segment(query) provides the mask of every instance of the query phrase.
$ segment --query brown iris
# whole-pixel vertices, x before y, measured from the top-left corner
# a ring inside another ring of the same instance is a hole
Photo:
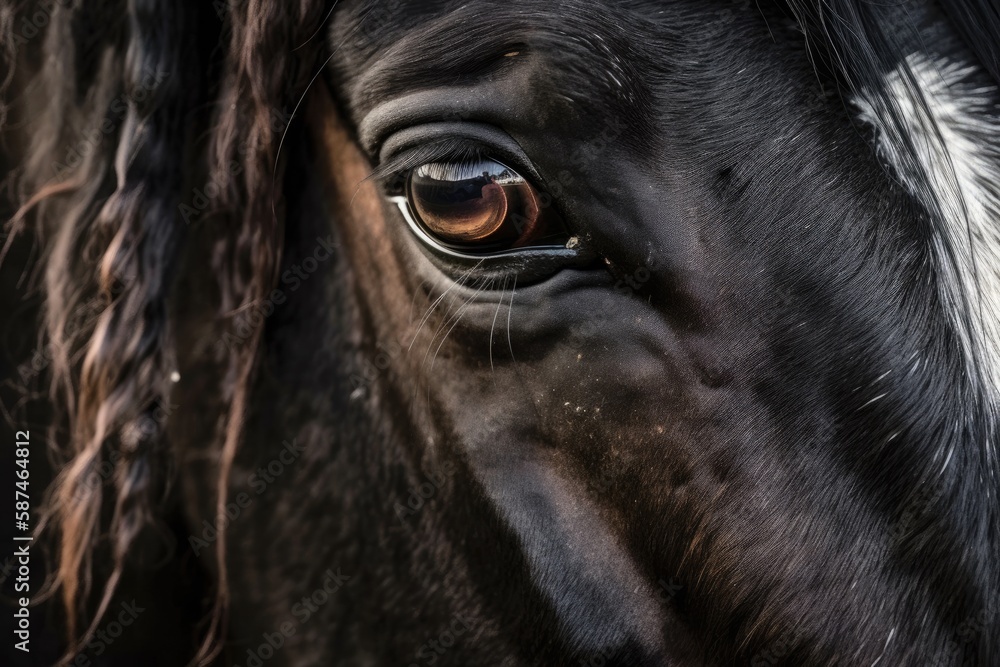
[[[512,169],[494,160],[480,159],[463,162],[439,162],[422,165],[411,172],[407,188],[407,197],[418,223],[439,243],[457,249],[489,252],[535,244],[543,239],[551,242],[555,235],[546,233],[551,215],[544,215],[537,193],[529,183]]]

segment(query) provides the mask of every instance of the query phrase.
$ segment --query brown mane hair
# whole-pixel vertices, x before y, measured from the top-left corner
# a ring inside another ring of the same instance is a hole
[[[176,364],[168,302],[190,222],[180,212],[191,191],[209,180],[220,185],[210,208],[192,224],[215,226],[212,271],[218,282],[218,318],[226,319],[258,302],[272,287],[281,253],[283,164],[278,149],[285,127],[274,122],[275,112],[288,114],[296,107],[320,65],[325,40],[318,34],[329,4],[320,0],[292,4],[252,0],[207,3],[188,0],[134,0],[99,3],[65,0],[47,3],[0,2],[0,27],[7,38],[0,60],[25,68],[34,58],[40,65],[43,108],[30,110],[28,156],[14,186],[21,195],[20,207],[9,224],[11,235],[33,229],[43,250],[44,328],[51,357],[50,397],[61,410],[68,441],[57,450],[57,477],[49,492],[38,531],[53,543],[58,567],[47,593],[61,591],[70,641],[66,661],[87,642],[111,601],[139,533],[155,523],[158,505],[169,490],[170,445],[164,441],[165,410]],[[221,389],[231,407],[221,448],[218,507],[222,515],[231,463],[239,441],[244,407],[260,336],[258,326],[245,345],[233,347],[221,362],[230,368]],[[204,665],[215,656],[226,612],[225,541],[220,534],[216,554],[219,579],[211,627],[197,659]],[[87,613],[95,571],[95,553],[106,539],[113,566],[100,584],[97,608]],[[22,25],[36,25],[39,34],[28,37],[17,32]]]

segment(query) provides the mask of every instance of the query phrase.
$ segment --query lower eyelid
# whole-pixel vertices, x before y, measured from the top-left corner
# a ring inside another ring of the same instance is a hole
[[[519,284],[526,285],[543,280],[563,269],[572,268],[582,269],[595,268],[603,269],[598,263],[598,256],[577,236],[570,236],[564,246],[535,246],[489,255],[472,255],[456,252],[438,244],[423,231],[413,218],[407,198],[401,196],[386,196],[387,201],[396,207],[425,252],[440,271],[454,279],[487,281],[491,278],[517,276]]]

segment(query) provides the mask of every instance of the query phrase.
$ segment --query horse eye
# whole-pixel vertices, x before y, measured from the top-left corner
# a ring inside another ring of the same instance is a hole
[[[494,160],[478,159],[464,162],[438,162],[425,164],[411,171],[407,181],[406,196],[416,221],[434,241],[449,248],[475,254],[486,254],[536,245],[558,245],[565,242],[569,236],[563,223],[551,208],[543,205],[537,190],[514,170]]]

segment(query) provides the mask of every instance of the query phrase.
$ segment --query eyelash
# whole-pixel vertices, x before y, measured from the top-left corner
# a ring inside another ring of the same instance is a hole
[[[500,152],[477,143],[471,143],[465,139],[449,138],[409,148],[381,162],[375,169],[370,177],[382,182],[388,196],[403,196],[405,180],[410,171],[424,164],[438,162],[465,162],[479,160],[499,160],[532,182],[536,182],[534,170],[526,168],[513,156]]]

